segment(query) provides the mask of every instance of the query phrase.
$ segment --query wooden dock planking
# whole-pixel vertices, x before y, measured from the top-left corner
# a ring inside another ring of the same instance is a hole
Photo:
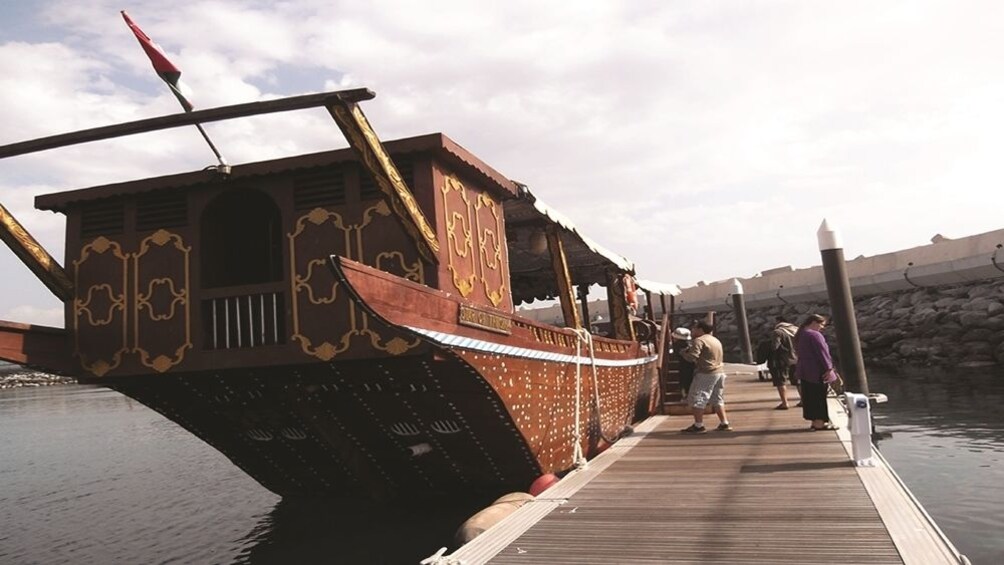
[[[777,403],[776,389],[750,375],[733,376],[728,379],[726,401],[735,432],[715,432],[716,416],[705,416],[710,432],[698,436],[678,432],[692,421],[689,416],[657,417],[643,423],[634,437],[623,440],[582,470],[571,474],[536,500],[451,556],[469,565],[488,561],[501,564],[682,563],[958,563],[942,545],[940,550],[922,547],[904,562],[903,545],[919,541],[938,545],[938,539],[915,520],[892,524],[911,512],[903,500],[881,501],[897,494],[884,468],[855,468],[841,439],[850,440],[846,432],[812,432],[796,407],[785,412],[770,409]],[[881,516],[872,497],[892,510]],[[866,483],[881,483],[866,489]]]

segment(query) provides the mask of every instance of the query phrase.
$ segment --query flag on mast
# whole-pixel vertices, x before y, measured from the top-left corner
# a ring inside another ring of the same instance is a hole
[[[186,112],[192,111],[194,107],[188,99],[191,92],[180,79],[181,71],[167,57],[163,50],[131,20],[127,13],[123,10],[121,14],[125,21],[136,37],[151,61],[153,67],[159,76],[166,82],[173,93],[177,98]]]

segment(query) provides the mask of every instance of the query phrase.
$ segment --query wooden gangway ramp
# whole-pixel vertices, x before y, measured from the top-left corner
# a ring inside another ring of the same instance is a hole
[[[727,379],[726,400],[734,432],[714,432],[717,417],[706,416],[710,432],[698,436],[679,432],[692,422],[689,416],[656,416],[641,424],[634,433],[577,471],[439,563],[558,564],[685,563],[720,564],[773,563],[891,563],[924,564],[965,563],[881,458],[875,467],[856,467],[849,458],[850,438],[840,402],[831,398],[831,412],[842,431],[809,431],[800,409],[776,410],[777,392],[769,383],[758,382],[753,374],[733,372]]]

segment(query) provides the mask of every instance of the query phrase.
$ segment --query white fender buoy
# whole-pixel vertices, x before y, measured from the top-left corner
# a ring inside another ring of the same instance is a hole
[[[475,514],[461,525],[456,532],[454,538],[455,544],[459,547],[469,542],[528,502],[534,499],[532,495],[522,492],[514,492],[505,495],[494,501],[491,505]]]

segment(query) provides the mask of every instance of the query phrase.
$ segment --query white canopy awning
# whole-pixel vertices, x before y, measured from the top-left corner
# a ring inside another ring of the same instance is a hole
[[[682,291],[680,287],[674,284],[660,283],[648,280],[640,279],[636,279],[636,284],[638,288],[656,295],[671,296],[679,296]]]

